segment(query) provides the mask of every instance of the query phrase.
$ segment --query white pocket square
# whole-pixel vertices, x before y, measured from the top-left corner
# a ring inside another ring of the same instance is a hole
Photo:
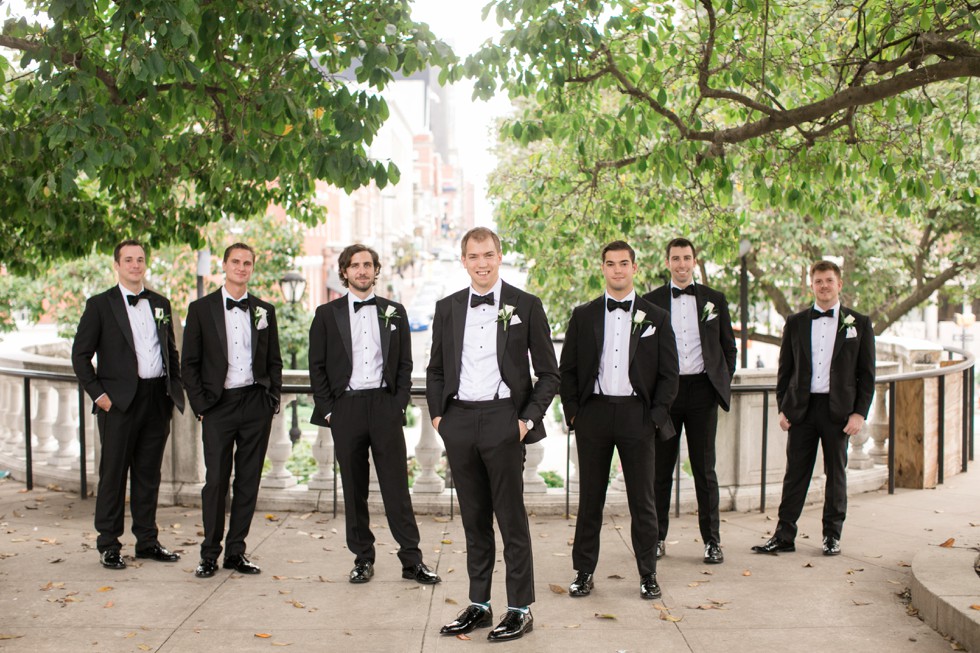
[[[656,329],[656,327],[652,326],[648,326],[646,330],[641,334],[641,338],[645,338],[651,336],[655,333]]]
[[[856,338],[857,336],[857,331],[855,327],[848,327],[846,331],[846,338],[850,339],[851,338]]]
[[[516,314],[515,313],[510,321],[510,325],[517,325],[522,323],[520,317]]]
[[[712,314],[707,317],[706,322],[709,322],[717,318],[719,316],[716,314]]]
[[[391,324],[390,327],[390,331],[395,331],[397,327],[396,326],[395,324]]]

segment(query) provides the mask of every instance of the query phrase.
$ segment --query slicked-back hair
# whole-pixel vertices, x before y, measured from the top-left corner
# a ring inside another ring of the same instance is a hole
[[[350,267],[353,257],[360,252],[369,252],[371,256],[375,272],[375,283],[380,273],[381,267],[378,253],[371,248],[362,244],[356,243],[345,248],[338,257],[338,275],[343,287],[348,288],[349,284],[345,274],[346,269]]]
[[[465,257],[467,244],[470,240],[474,240],[478,242],[482,242],[488,239],[492,240],[498,254],[502,253],[501,244],[500,240],[497,234],[490,229],[485,227],[475,227],[466,232],[461,241],[461,255]]]
[[[232,251],[238,249],[248,250],[252,255],[254,264],[256,258],[256,254],[254,249],[249,245],[241,242],[237,242],[227,247],[224,252],[223,257],[223,263],[227,263],[227,262]]]
[[[120,242],[114,249],[113,257],[116,263],[120,263],[121,253],[122,249],[129,246],[138,246],[143,250],[145,259],[147,255],[146,247],[139,241],[135,239],[127,239]]]
[[[670,251],[674,248],[685,248],[690,247],[695,259],[697,258],[697,249],[691,241],[682,237],[672,239],[667,245],[666,250],[666,258],[670,260]]]
[[[605,257],[608,252],[615,251],[628,251],[632,263],[636,263],[636,257],[634,249],[629,244],[622,240],[618,240],[608,243],[601,251],[601,260],[605,263]]]
[[[816,272],[833,271],[838,280],[842,280],[842,275],[840,267],[834,262],[827,260],[821,260],[812,264],[810,268],[810,273],[811,279]]]

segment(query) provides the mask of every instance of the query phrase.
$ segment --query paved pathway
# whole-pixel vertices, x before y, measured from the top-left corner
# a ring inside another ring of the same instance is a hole
[[[445,579],[433,589],[402,580],[389,533],[378,519],[379,558],[373,582],[355,587],[345,581],[352,561],[344,546],[343,521],[321,513],[257,514],[249,541],[252,559],[264,569],[259,577],[245,577],[222,570],[210,581],[193,578],[201,532],[199,509],[169,506],[158,511],[163,545],[183,552],[183,560],[172,565],[132,560],[124,572],[109,572],[98,565],[92,522],[93,501],[45,488],[27,493],[18,481],[0,480],[0,650],[58,652],[99,651],[342,651],[349,652],[470,651],[490,646],[480,630],[468,641],[440,637],[437,629],[468,602],[462,523],[423,515],[420,520],[425,558]],[[572,599],[563,593],[573,575],[569,553],[574,521],[531,516],[537,586],[534,632],[522,640],[497,647],[509,651],[754,652],[770,650],[817,651],[950,651],[952,645],[909,612],[901,595],[910,584],[910,564],[915,555],[954,537],[956,547],[976,547],[980,541],[980,472],[976,467],[937,490],[865,493],[851,498],[840,557],[826,558],[820,554],[820,507],[809,507],[802,518],[797,553],[769,557],[752,554],[749,546],[761,542],[775,525],[775,513],[723,513],[725,565],[704,566],[694,515],[674,519],[659,576],[665,599],[650,603],[639,598],[637,573],[630,553],[628,516],[607,514],[595,593],[587,599]],[[504,609],[503,567],[499,547],[494,609]],[[132,554],[132,536],[126,534],[124,554]]]

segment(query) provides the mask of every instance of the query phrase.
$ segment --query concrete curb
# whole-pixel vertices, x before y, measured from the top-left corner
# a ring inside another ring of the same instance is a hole
[[[970,548],[943,548],[936,546],[916,554],[912,564],[911,594],[912,604],[919,612],[920,617],[933,628],[955,640],[969,651],[980,652],[980,610],[971,609],[971,605],[980,605],[980,577],[972,570],[977,550]]]

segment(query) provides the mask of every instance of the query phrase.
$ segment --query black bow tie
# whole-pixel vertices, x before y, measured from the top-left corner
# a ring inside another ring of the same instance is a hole
[[[148,300],[150,295],[148,291],[144,290],[138,294],[128,295],[126,297],[127,301],[130,306],[137,306],[138,302],[142,299]]]
[[[684,288],[679,288],[671,285],[671,293],[673,298],[679,297],[683,294],[691,295],[692,296],[696,296],[695,284],[694,286],[693,282]]]
[[[607,310],[611,312],[617,309],[620,309],[629,313],[631,309],[631,300],[621,301],[616,301],[611,298],[607,298]]]
[[[249,309],[248,305],[247,298],[243,298],[240,300],[236,301],[230,298],[226,298],[226,310],[233,310],[234,308],[238,308],[247,313]]]
[[[494,293],[492,292],[485,295],[481,295],[471,294],[470,305],[472,307],[476,307],[482,304],[488,305],[492,307],[494,304]]]
[[[356,314],[362,307],[370,305],[377,305],[377,297],[372,297],[368,299],[363,301],[353,301],[353,306]]]
[[[816,320],[822,318],[833,318],[835,312],[833,308],[829,309],[826,311],[820,311],[815,308],[811,308],[810,316],[812,320]]]

